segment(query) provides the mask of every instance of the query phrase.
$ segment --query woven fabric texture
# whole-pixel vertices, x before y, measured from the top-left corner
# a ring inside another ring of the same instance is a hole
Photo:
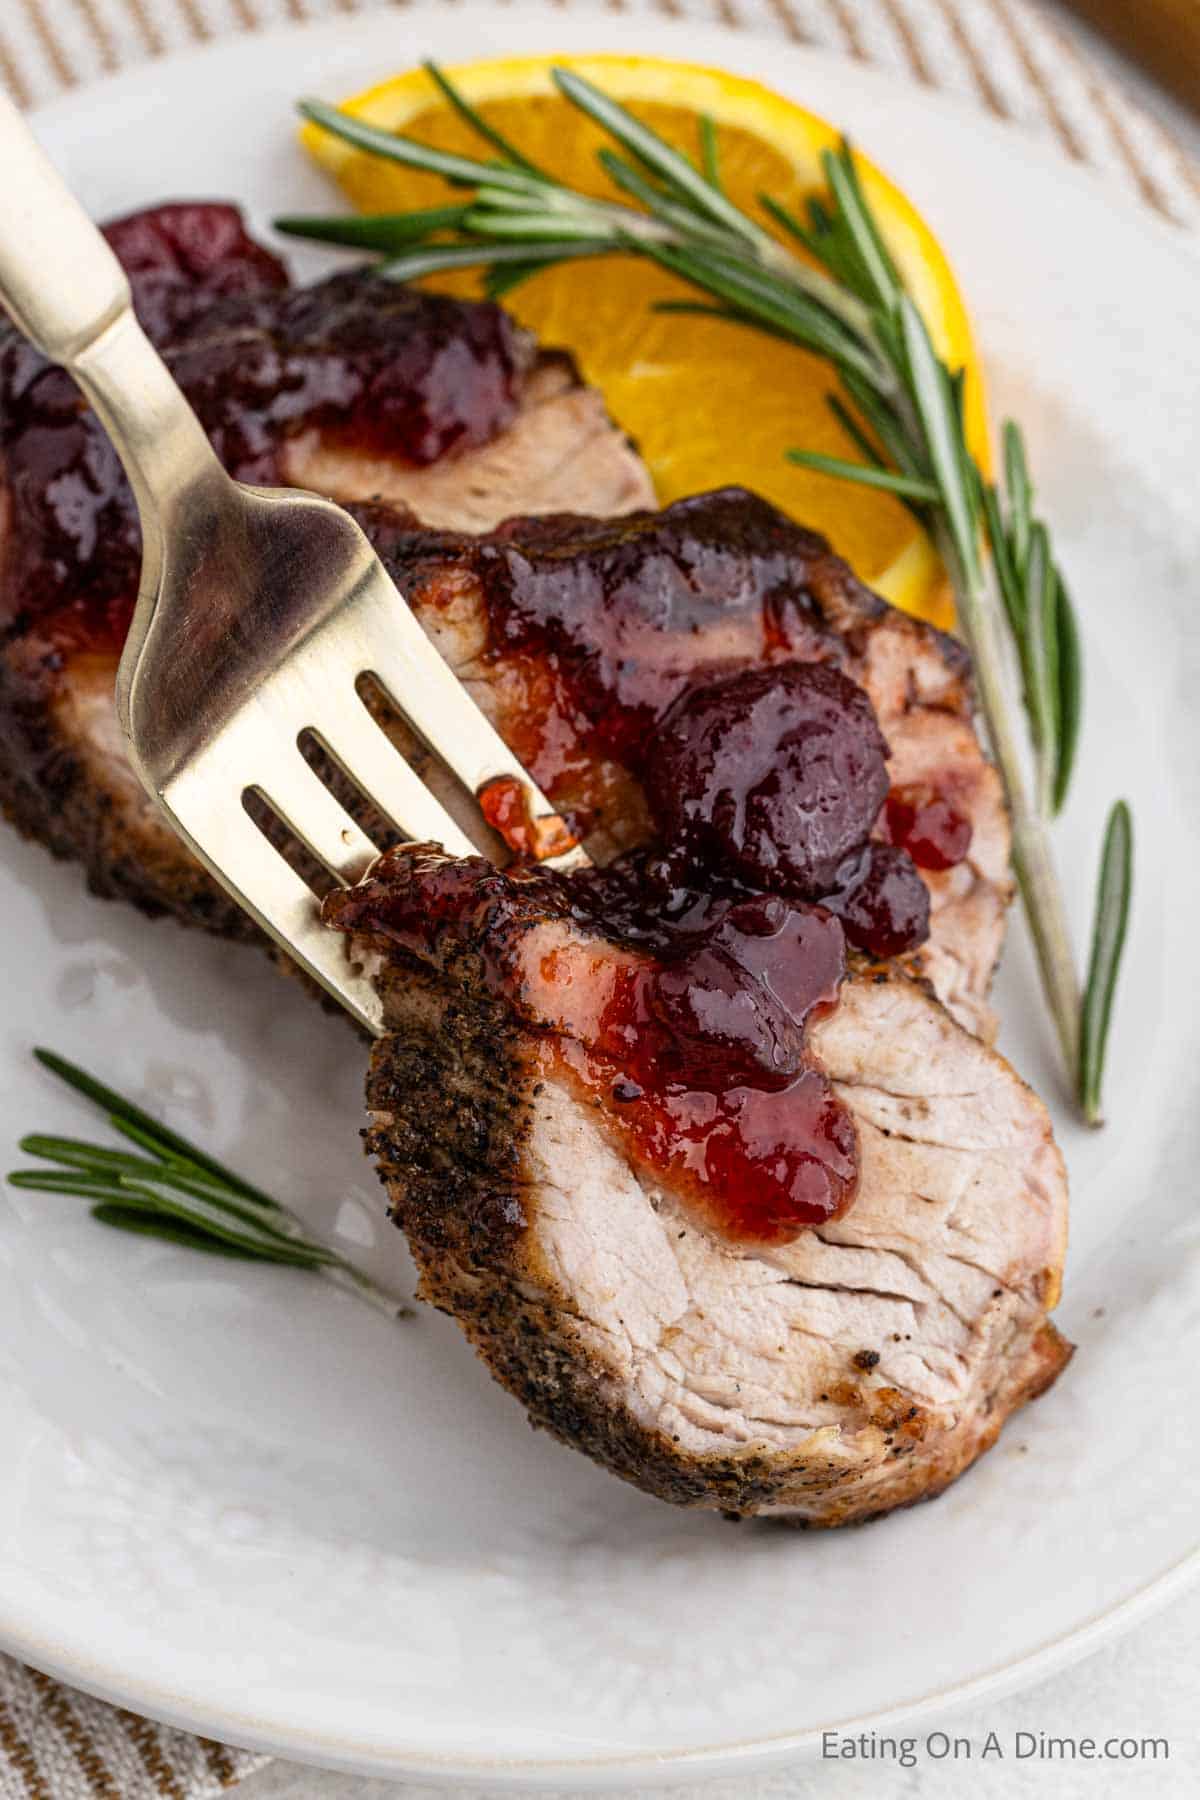
[[[1183,224],[1200,225],[1200,175],[1162,125],[1086,59],[1053,19],[1026,0],[602,0],[557,0],[562,10],[595,11],[606,36],[618,42],[622,18],[655,13],[805,42],[886,67],[911,80],[958,94],[992,112],[1053,138],[1069,156],[1101,167],[1120,183]],[[31,107],[137,61],[175,53],[234,33],[379,9],[407,10],[406,0],[6,0],[0,11],[0,78],[20,103]]]

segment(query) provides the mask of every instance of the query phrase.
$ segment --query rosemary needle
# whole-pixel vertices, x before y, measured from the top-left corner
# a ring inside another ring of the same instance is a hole
[[[1111,1018],[1115,971],[1119,965],[1126,936],[1132,893],[1133,845],[1132,817],[1126,801],[1116,802],[1109,817],[1103,846],[1089,971],[1082,1021],[1080,1056],[1080,1101],[1088,1124],[1102,1124],[1101,1085]]]
[[[365,152],[435,175],[469,194],[467,205],[377,217],[280,220],[280,229],[378,252],[384,272],[400,280],[473,265],[484,270],[485,291],[495,298],[547,267],[584,256],[621,255],[649,258],[705,297],[664,303],[663,311],[703,310],[736,325],[761,330],[824,357],[842,391],[830,400],[864,461],[855,463],[800,449],[786,452],[799,465],[893,493],[928,527],[954,584],[959,622],[974,660],[980,703],[1012,813],[1015,869],[1070,1087],[1088,1119],[1099,1118],[1102,1063],[1125,937],[1121,893],[1129,894],[1132,834],[1123,804],[1109,828],[1088,980],[1082,993],[1047,826],[1066,798],[1077,757],[1084,670],[1075,615],[1036,497],[1022,435],[1013,421],[1004,429],[1002,486],[986,481],[966,442],[963,373],[944,364],[892,258],[846,142],[821,156],[827,192],[809,199],[804,218],[763,194],[761,221],[735,204],[722,185],[717,127],[704,118],[694,162],[581,75],[561,68],[552,72],[560,93],[612,140],[597,155],[616,197],[584,195],[534,166],[477,111],[441,70],[429,64],[432,81],[488,152],[486,161],[452,153],[376,128],[318,100],[299,103],[304,117]],[[1036,774],[1026,783],[1024,746],[1007,682],[1005,636],[1016,651]]]
[[[98,1108],[114,1131],[137,1146],[139,1153],[75,1138],[39,1133],[25,1135],[20,1150],[48,1166],[11,1171],[6,1180],[17,1189],[89,1199],[93,1217],[109,1226],[220,1255],[323,1273],[394,1318],[401,1310],[399,1303],[346,1259],[310,1238],[301,1222],[278,1201],[232,1171],[75,1064],[40,1047],[33,1054],[43,1067]]]

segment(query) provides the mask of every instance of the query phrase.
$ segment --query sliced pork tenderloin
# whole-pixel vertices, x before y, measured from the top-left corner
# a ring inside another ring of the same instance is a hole
[[[573,891],[497,875],[418,852],[397,851],[363,887],[328,901],[329,916],[378,967],[390,1033],[375,1048],[368,1085],[369,1147],[420,1269],[422,1296],[455,1318],[496,1378],[524,1403],[533,1422],[655,1496],[680,1504],[828,1526],[861,1520],[938,1493],[993,1443],[1009,1414],[1052,1382],[1071,1354],[1048,1317],[1058,1298],[1066,1235],[1066,1180],[1044,1108],[1006,1063],[955,1022],[911,969],[854,960],[832,1005],[824,989],[802,1019],[804,1048],[782,1071],[818,1083],[850,1132],[840,1137],[793,1085],[771,1090],[783,1103],[768,1156],[747,1127],[740,1153],[757,1161],[754,1187],[738,1186],[737,1156],[717,1131],[671,1142],[644,1126],[647,1070],[669,1068],[680,1017],[652,999],[634,1038],[614,1036],[613,996],[647,963],[645,948],[610,938]],[[778,960],[738,1024],[684,1021],[685,1054],[735,1051],[748,1086],[780,1077],[779,978],[789,964]],[[676,1126],[743,1107],[747,1087],[672,1100]],[[815,1182],[801,1155],[817,1117],[826,1160]],[[763,1207],[772,1181],[792,1198]],[[845,1182],[847,1141],[857,1173]]]
[[[571,357],[544,350],[537,355],[521,382],[519,403],[511,420],[486,443],[420,465],[339,445],[330,435],[308,430],[287,440],[282,457],[282,476],[286,483],[348,501],[370,499],[411,511],[425,526],[471,533],[485,533],[516,513],[584,509],[602,518],[653,505],[653,490],[644,463],[607,414],[602,395],[582,382]]]
[[[996,1022],[987,1000],[1012,895],[1009,824],[1001,783],[975,733],[969,660],[958,641],[883,602],[860,582],[824,541],[744,490],[730,488],[610,521],[574,517],[518,518],[480,539],[422,533],[401,516],[358,507],[358,515],[433,642],[557,806],[576,817],[590,852],[600,862],[649,842],[656,834],[642,775],[657,754],[663,717],[686,691],[741,668],[819,658],[840,667],[867,692],[890,751],[888,770],[894,790],[940,797],[966,822],[966,852],[949,867],[921,866],[933,910],[924,969],[957,1018],[990,1041]]]

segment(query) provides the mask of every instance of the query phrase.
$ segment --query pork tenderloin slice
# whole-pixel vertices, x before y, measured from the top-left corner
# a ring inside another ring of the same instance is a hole
[[[1071,1353],[1047,1316],[1058,1298],[1066,1235],[1066,1177],[1043,1106],[997,1054],[957,1024],[920,980],[898,966],[853,968],[834,1011],[810,1027],[809,1050],[855,1121],[859,1162],[858,1195],[844,1214],[783,1244],[747,1244],[713,1228],[692,1195],[633,1155],[618,1106],[581,1093],[554,1039],[595,1031],[603,960],[630,956],[556,917],[529,921],[507,942],[508,1000],[482,979],[472,945],[435,932],[418,954],[368,937],[355,950],[377,959],[390,1034],[375,1048],[368,1085],[369,1146],[420,1268],[422,1296],[455,1317],[494,1375],[524,1402],[533,1421],[653,1495],[681,1504],[834,1526],[936,1494],[993,1442],[1010,1412],[1051,1383]]]
[[[33,625],[0,634],[0,811],[22,832],[61,858],[83,864],[90,891],[239,940],[261,942],[261,935],[192,857],[133,778],[116,721],[114,692],[119,651],[94,648],[67,653],[40,640]],[[633,449],[609,419],[599,394],[581,384],[565,358],[546,357],[530,374],[514,422],[489,445],[420,468],[327,444],[318,432],[306,433],[284,450],[286,480],[350,503],[374,499],[381,491],[422,511],[432,525],[469,531],[489,528],[512,511],[546,507],[625,511],[653,502],[649,476]],[[3,577],[7,509],[0,497],[0,583]],[[473,821],[450,788],[444,796],[465,822]],[[633,810],[637,799],[623,793],[615,814]]]
[[[0,812],[26,837],[39,843],[58,859],[81,864],[89,891],[100,897],[124,901],[151,917],[166,915],[234,941],[263,943],[262,934],[184,847],[143,790],[128,763],[113,704],[117,659],[109,652],[82,652],[73,657],[66,672],[56,651],[29,637],[9,640],[0,647]]]
[[[944,793],[971,822],[971,841],[964,861],[946,870],[921,869],[930,894],[930,938],[920,952],[923,969],[942,1001],[958,1021],[990,1043],[994,1038],[998,1020],[987,998],[1002,949],[1013,891],[1010,868],[1011,830],[1001,777],[983,753],[972,722],[937,705],[911,704],[902,711],[892,711],[884,727],[889,746],[888,773],[894,788],[931,787]]]
[[[347,501],[376,500],[410,509],[426,526],[482,534],[516,513],[584,510],[602,516],[619,515],[655,504],[650,476],[632,444],[615,426],[598,391],[583,384],[572,359],[560,353],[542,352],[525,381],[516,418],[490,443],[420,467],[398,460],[347,449],[318,432],[306,432],[289,441],[282,458],[287,482]]]
[[[628,685],[627,668],[643,671],[661,706],[697,678],[791,654],[835,656],[866,690],[890,748],[888,774],[893,785],[925,784],[945,793],[972,823],[967,859],[947,871],[921,870],[931,895],[931,936],[923,952],[925,972],[956,1019],[990,1042],[997,1025],[988,997],[1012,897],[1009,821],[1000,776],[983,752],[975,729],[969,663],[959,642],[888,605],[863,586],[824,541],[742,490],[722,490],[608,525],[582,518],[513,519],[494,535],[471,541],[453,535],[432,539],[362,509],[386,562],[431,640],[558,807],[585,820],[589,853],[600,863],[650,841],[654,829],[636,767],[610,751],[600,729],[595,670],[608,662],[611,683]],[[561,589],[568,627],[538,648],[514,641],[505,588],[515,578]],[[704,551],[723,539],[729,547],[700,593],[695,571]],[[613,590],[624,613],[618,638],[613,627]]]

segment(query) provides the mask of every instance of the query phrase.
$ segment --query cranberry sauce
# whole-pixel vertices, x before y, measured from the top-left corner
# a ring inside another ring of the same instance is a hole
[[[886,747],[867,694],[844,673],[847,641],[826,624],[826,611],[868,622],[882,608],[817,537],[743,489],[728,489],[675,503],[662,511],[603,521],[569,516],[513,520],[483,541],[442,538],[442,555],[478,579],[488,619],[490,657],[505,696],[506,735],[552,801],[562,792],[579,831],[590,830],[588,778],[606,758],[633,774],[646,796],[662,855],[636,864],[638,880],[657,868],[656,896],[710,892],[778,893],[837,911],[854,946],[881,958],[916,948],[928,934],[929,896],[904,844],[869,846],[888,790]],[[403,590],[428,580],[419,533],[364,516],[359,514]]]
[[[885,817],[885,828],[891,843],[904,848],[917,866],[933,871],[943,871],[960,863],[967,854],[972,838],[971,820],[957,809],[946,795],[931,785],[919,784],[895,788],[888,796]]]
[[[452,963],[460,956],[542,1038],[542,1056],[590,1102],[598,1104],[636,1162],[666,1178],[723,1234],[742,1243],[780,1243],[843,1211],[853,1197],[858,1158],[854,1124],[808,1053],[806,1023],[834,1006],[845,967],[843,931],[830,912],[770,896],[705,898],[672,918],[629,876],[599,871],[569,878],[541,870],[500,874],[480,858],[453,861],[420,849],[393,851],[363,884],[326,902],[326,918],[343,930],[380,934],[419,956]]]
[[[283,263],[246,234],[239,209],[228,204],[191,202],[162,205],[115,220],[103,228],[104,234],[131,281],[140,322],[156,344],[165,345],[218,299],[286,289],[290,283]]]
[[[363,269],[339,273],[311,286],[220,301],[197,317],[167,345],[167,360],[227,467],[241,479],[263,482],[277,479],[279,451],[287,436],[314,425],[338,441],[425,467],[452,450],[479,447],[512,421],[527,353],[521,332],[498,306],[485,303],[470,304],[408,288]]]
[[[822,897],[821,903],[840,918],[848,941],[873,958],[884,960],[912,951],[929,937],[930,893],[907,851],[873,840],[843,864],[838,887]]]
[[[807,581],[812,569],[833,563],[824,540],[789,521],[766,502],[741,490],[724,490],[675,503],[662,511],[601,520],[569,516],[512,520],[480,545],[473,562],[482,584],[491,630],[491,655],[512,664],[527,659],[549,683],[541,728],[523,748],[540,783],[548,789],[580,747],[638,769],[652,748],[653,733],[666,708],[703,673],[780,660],[842,660],[842,641],[828,629]]]
[[[706,921],[713,906],[725,906],[756,897],[764,890],[730,878],[718,870],[706,870],[678,853],[656,847],[628,853],[607,866],[572,878],[573,885],[602,890],[596,910],[617,933],[657,949],[676,932],[689,930]],[[838,917],[848,944],[882,961],[914,950],[928,938],[930,893],[907,852],[871,838],[849,855],[838,871],[837,886],[807,900]]]
[[[516,745],[550,795],[580,757],[617,762],[641,784],[656,839],[610,864],[565,876],[531,867],[540,855],[520,789],[502,780],[484,788],[480,804],[519,859],[505,875],[478,859],[454,862],[424,850],[395,851],[362,886],[327,902],[327,918],[344,930],[376,932],[496,993],[541,1037],[541,1059],[598,1110],[635,1162],[684,1195],[713,1226],[737,1242],[781,1243],[849,1206],[858,1173],[854,1124],[809,1051],[807,1024],[836,1003],[848,943],[882,959],[913,949],[928,935],[930,895],[906,847],[876,837],[888,794],[887,747],[867,693],[845,674],[846,640],[828,630],[809,581],[854,583],[820,543],[754,497],[729,491],[620,521],[518,520],[477,544],[444,538],[428,572],[408,527],[374,533],[403,588],[443,577],[452,601],[474,577],[482,586],[497,686],[530,742]],[[871,618],[871,602],[853,594],[837,617]]]
[[[595,1045],[563,1044],[559,1054],[587,1092],[616,1112],[636,1158],[644,1167],[666,1173],[723,1235],[740,1242],[780,1243],[846,1210],[857,1179],[857,1140],[852,1120],[806,1050],[806,1023],[835,1004],[844,969],[844,940],[837,920],[821,909],[793,905],[775,897],[758,897],[715,911],[708,925],[680,936],[667,954],[644,960],[618,982],[601,1012]]]
[[[248,237],[235,207],[199,203],[159,207],[109,225],[107,238],[128,271],[140,320],[163,353],[229,470],[241,479],[268,484],[280,480],[280,452],[287,438],[310,425],[355,447],[426,465],[453,449],[485,443],[512,419],[529,350],[527,341],[499,307],[413,291],[363,270],[341,273],[308,288],[291,289],[283,264]],[[127,628],[140,562],[140,534],[133,501],[115,452],[71,380],[7,328],[0,328],[0,446],[12,511],[0,621],[38,615],[49,636],[115,649]]]

